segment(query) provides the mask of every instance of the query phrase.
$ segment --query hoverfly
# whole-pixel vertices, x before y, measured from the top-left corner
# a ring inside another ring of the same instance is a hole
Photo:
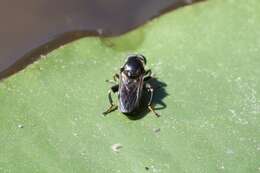
[[[120,69],[120,73],[113,76],[114,81],[112,82],[117,82],[117,84],[111,87],[108,94],[108,98],[110,103],[110,107],[103,113],[105,115],[119,108],[120,112],[127,114],[133,113],[140,105],[141,98],[143,94],[143,90],[147,90],[150,94],[150,98],[147,106],[149,110],[153,112],[159,118],[159,114],[155,112],[151,105],[153,97],[154,90],[149,82],[152,77],[151,74],[152,74],[151,70],[145,70],[146,59],[142,54],[137,54],[128,56],[126,60],[124,65]],[[112,98],[111,93],[118,93],[118,106],[114,104]]]

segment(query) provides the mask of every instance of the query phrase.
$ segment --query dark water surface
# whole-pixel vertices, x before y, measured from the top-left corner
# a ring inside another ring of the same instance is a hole
[[[172,9],[192,3],[199,0],[112,0],[1,0],[0,5],[0,19],[1,23],[0,32],[0,79],[8,76],[23,68],[39,57],[39,55],[44,54],[63,44],[83,36],[90,35],[96,35],[101,33],[104,36],[118,35],[128,31],[142,24],[152,18]]]

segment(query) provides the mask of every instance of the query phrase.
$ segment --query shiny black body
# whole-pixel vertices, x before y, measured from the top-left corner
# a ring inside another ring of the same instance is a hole
[[[132,55],[134,56],[129,56],[126,62],[120,70],[119,81],[118,100],[119,98],[119,110],[124,113],[130,113],[132,112],[139,107],[139,105],[142,95],[143,86],[145,71],[144,66],[146,61],[144,57],[140,55]]]
[[[108,96],[110,104],[110,108],[102,114],[106,114],[109,113],[118,108],[119,108],[120,112],[128,114],[130,114],[136,111],[140,105],[141,98],[143,93],[143,89],[146,89],[149,93],[150,91],[150,99],[148,104],[148,108],[158,116],[160,116],[152,109],[151,104],[153,96],[153,89],[149,83],[148,81],[152,78],[151,75],[151,70],[145,70],[146,60],[146,59],[143,55],[137,54],[136,55],[132,55],[127,57],[125,64],[120,68],[120,73],[115,75],[114,76],[114,81],[111,82],[119,81],[117,85],[112,86],[110,91],[109,92]],[[118,106],[114,104],[111,95],[111,91],[115,93],[118,93]]]

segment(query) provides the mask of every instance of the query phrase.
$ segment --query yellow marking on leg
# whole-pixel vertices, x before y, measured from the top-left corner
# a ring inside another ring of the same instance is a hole
[[[160,115],[156,112],[155,111],[151,106],[148,106],[149,110],[154,113],[157,117],[160,117]]]

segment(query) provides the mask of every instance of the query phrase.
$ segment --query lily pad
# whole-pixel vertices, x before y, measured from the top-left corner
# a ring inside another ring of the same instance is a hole
[[[259,172],[260,168],[260,77],[260,22],[260,4],[258,0],[245,1],[241,0],[211,0],[181,9],[162,16],[133,31],[119,37],[102,39],[95,37],[84,38],[59,48],[20,72],[0,82],[0,172],[34,172],[76,173],[115,172],[129,173],[154,172],[199,172],[252,172]],[[164,103],[166,107],[157,111],[162,115],[159,119],[150,112],[136,120],[132,120],[118,111],[113,112],[105,117],[101,114],[108,106],[107,91],[110,86],[105,80],[110,79],[123,63],[126,55],[132,53],[140,53],[146,55],[148,62],[147,68],[151,68],[160,83],[166,83],[162,90],[158,89],[155,99],[156,103]]]

